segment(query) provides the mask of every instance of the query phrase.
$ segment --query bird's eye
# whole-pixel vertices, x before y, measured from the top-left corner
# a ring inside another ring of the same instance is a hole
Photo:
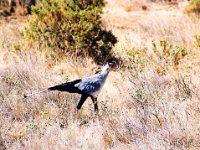
[[[114,63],[109,63],[109,66],[112,66],[113,64]]]

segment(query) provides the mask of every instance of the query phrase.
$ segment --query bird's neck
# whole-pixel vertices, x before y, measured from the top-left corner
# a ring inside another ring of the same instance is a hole
[[[110,67],[107,63],[102,69],[100,73],[101,75],[106,76],[107,76],[110,70]]]

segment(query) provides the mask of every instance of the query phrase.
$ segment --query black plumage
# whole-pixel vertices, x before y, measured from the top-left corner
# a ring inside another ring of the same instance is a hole
[[[67,82],[63,84],[58,85],[51,87],[48,88],[48,90],[52,90],[65,91],[71,93],[77,93],[82,94],[81,90],[77,89],[79,88],[75,86],[76,84],[81,82],[81,79],[79,79],[69,82]]]

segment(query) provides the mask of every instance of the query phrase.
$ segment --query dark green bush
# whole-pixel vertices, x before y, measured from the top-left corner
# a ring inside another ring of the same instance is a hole
[[[102,27],[100,14],[102,13],[102,9],[104,5],[104,0],[42,0],[38,2],[36,6],[32,7],[32,14],[29,20],[29,24],[24,33],[25,37],[28,37],[29,40],[37,41],[41,44],[41,49],[45,47],[50,47],[53,51],[62,55],[71,54],[83,57],[88,56],[93,58],[96,62],[103,61],[111,55],[111,51],[112,47],[117,41],[116,37],[109,31],[108,31]]]

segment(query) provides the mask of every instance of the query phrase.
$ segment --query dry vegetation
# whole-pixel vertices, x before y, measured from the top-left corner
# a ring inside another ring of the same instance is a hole
[[[26,13],[27,15],[27,8],[29,0],[1,0],[0,3],[0,17],[5,16],[3,17],[8,16],[10,16],[14,14],[18,16],[20,15],[21,16],[25,15]]]
[[[200,56],[199,47],[195,42],[195,35],[200,35],[200,20],[192,16],[188,16],[182,12],[187,2],[183,1],[176,3],[165,3],[153,2],[146,0],[127,0],[123,1],[119,0],[108,0],[108,3],[104,11],[103,20],[104,25],[114,33],[118,38],[119,42],[114,48],[115,53],[123,58],[125,68],[122,68],[115,72],[111,72],[105,85],[99,97],[100,112],[98,115],[94,114],[92,102],[88,100],[81,111],[77,114],[75,108],[79,99],[79,95],[55,92],[50,92],[23,99],[23,94],[39,90],[66,81],[93,74],[97,67],[89,58],[75,61],[70,58],[54,65],[45,58],[45,54],[40,52],[37,45],[29,45],[21,41],[19,34],[26,22],[24,17],[9,21],[0,20],[0,132],[0,149],[26,150],[39,149],[96,149],[189,149],[200,149],[200,124],[199,120],[200,116],[200,73]],[[174,50],[179,50],[178,53],[171,52],[171,45]],[[31,48],[31,52],[26,50]],[[186,51],[183,55],[183,50]]]

